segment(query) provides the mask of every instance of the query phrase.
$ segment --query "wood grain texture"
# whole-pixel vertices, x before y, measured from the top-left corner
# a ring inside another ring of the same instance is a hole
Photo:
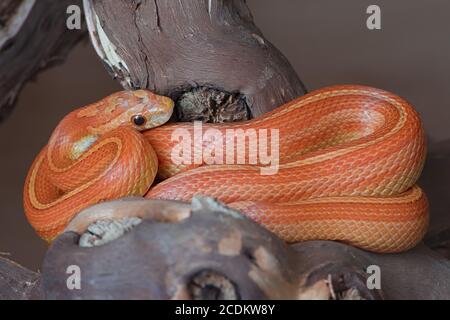
[[[121,60],[115,63],[104,58],[106,65],[116,65],[109,71],[127,88],[147,88],[160,94],[169,95],[176,100],[179,95],[196,87],[206,87],[218,89],[224,92],[241,94],[253,116],[258,116],[283,104],[305,93],[305,88],[286,58],[266,39],[255,25],[251,13],[243,0],[223,0],[201,1],[196,0],[176,1],[159,0],[133,1],[114,1],[101,0],[92,2],[94,11],[108,39],[107,44],[101,50],[113,48]],[[99,36],[98,28],[93,34]]]

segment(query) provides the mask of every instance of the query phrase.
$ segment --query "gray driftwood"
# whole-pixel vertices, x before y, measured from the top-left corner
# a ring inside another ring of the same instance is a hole
[[[252,221],[209,198],[194,198],[192,205],[169,201],[157,201],[137,199],[126,199],[97,205],[82,212],[68,227],[65,233],[58,238],[49,250],[43,266],[43,287],[47,298],[57,299],[301,299],[450,299],[450,261],[422,245],[408,252],[397,254],[378,254],[366,252],[337,242],[314,241],[288,246],[281,240]],[[112,221],[131,217],[143,219],[140,223],[112,241],[98,242],[96,246],[87,248],[79,245],[80,236],[98,221]],[[65,270],[71,265],[78,265],[82,271],[81,290],[68,290],[66,286],[67,275]],[[368,268],[375,265],[380,268],[381,289],[368,289],[367,282],[369,277]]]

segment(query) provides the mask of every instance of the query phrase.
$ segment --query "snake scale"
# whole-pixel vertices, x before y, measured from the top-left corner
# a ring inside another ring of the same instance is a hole
[[[27,217],[40,236],[48,241],[54,239],[74,216],[85,208],[99,202],[129,196],[144,196],[150,199],[164,199],[190,201],[196,193],[214,197],[260,223],[289,243],[316,239],[341,241],[368,250],[378,252],[400,252],[415,246],[423,237],[427,229],[429,216],[426,195],[416,184],[424,165],[426,150],[424,131],[419,116],[412,106],[400,97],[382,90],[362,86],[345,85],[324,88],[310,93],[255,119],[243,122],[219,124],[203,124],[205,129],[211,128],[223,133],[230,129],[279,129],[279,168],[275,175],[261,175],[258,165],[229,165],[175,164],[171,158],[176,142],[171,138],[176,129],[194,133],[194,123],[166,123],[171,117],[174,106],[173,101],[145,90],[119,92],[91,105],[73,111],[62,120],[30,168],[24,187],[24,206]],[[157,175],[162,182],[153,184]]]

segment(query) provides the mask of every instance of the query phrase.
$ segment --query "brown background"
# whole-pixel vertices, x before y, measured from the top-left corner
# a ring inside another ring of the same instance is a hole
[[[382,88],[398,94],[412,102],[420,112],[430,138],[434,143],[450,139],[449,121],[450,117],[450,2],[446,0],[397,0],[393,1],[333,0],[248,0],[258,25],[269,39],[286,55],[310,90],[328,85],[348,83],[363,84]],[[63,116],[74,108],[95,101],[120,88],[107,74],[88,43],[77,47],[69,57],[65,65],[47,71],[39,76],[36,82],[28,85],[23,92],[16,109],[8,120],[0,126],[0,252],[10,253],[10,258],[35,270],[39,268],[47,246],[34,233],[24,217],[22,206],[22,186],[28,168],[34,157],[47,140],[52,130]],[[366,8],[371,4],[379,4],[382,9],[382,31],[371,31],[366,28]]]

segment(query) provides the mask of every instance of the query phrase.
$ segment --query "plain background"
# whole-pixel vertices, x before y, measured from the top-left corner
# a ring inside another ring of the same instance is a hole
[[[287,56],[309,90],[335,84],[361,84],[374,86],[396,93],[413,103],[421,114],[430,139],[435,143],[450,139],[449,123],[450,119],[450,0],[394,0],[376,1],[354,0],[248,0],[257,24],[268,38]],[[8,253],[10,258],[34,270],[39,270],[47,245],[37,237],[25,219],[22,206],[22,187],[28,168],[38,152],[45,144],[51,132],[61,118],[72,109],[95,101],[119,89],[119,85],[110,78],[89,44],[85,43],[77,47],[64,65],[42,73],[34,83],[30,83],[21,94],[18,105],[10,118],[0,125],[0,252]],[[380,5],[382,12],[382,30],[371,31],[366,28],[366,8],[372,4]]]

